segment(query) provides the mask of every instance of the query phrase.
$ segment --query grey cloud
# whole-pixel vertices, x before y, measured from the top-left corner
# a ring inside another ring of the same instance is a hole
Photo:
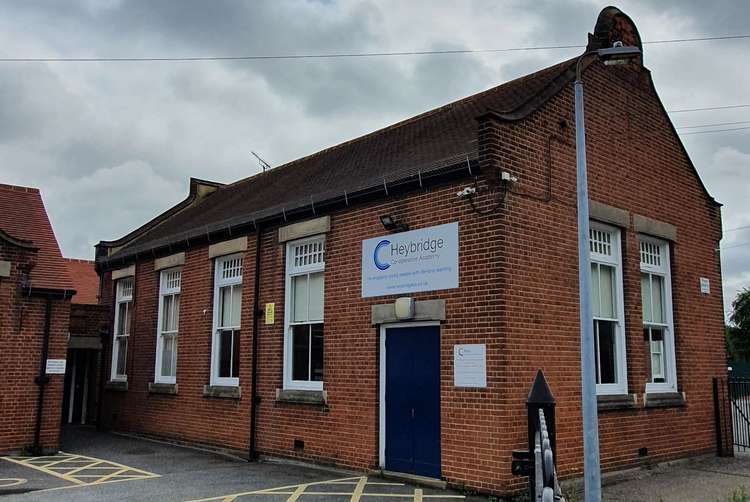
[[[184,197],[189,175],[230,182],[258,171],[250,150],[258,151],[274,165],[305,155],[578,54],[579,50],[549,51],[460,56],[287,61],[113,64],[0,64],[0,181],[41,186],[65,254],[90,258],[92,243],[124,234]],[[309,53],[447,48],[493,48],[585,42],[602,5],[591,1],[497,2],[493,0],[409,2],[386,0],[357,2],[283,1],[162,1],[86,0],[66,2],[30,0],[0,3],[0,55],[13,56],[191,56]],[[645,46],[645,58],[667,109],[745,102],[748,71],[743,64],[747,45],[743,42]],[[723,203],[725,228],[750,221],[747,133],[684,136],[684,143],[711,194]],[[626,1],[620,7],[634,19],[645,40],[743,32],[750,7],[747,2],[668,2]],[[750,283],[749,246],[722,252],[727,302],[742,284]],[[746,110],[673,115],[675,125],[690,125],[743,119]],[[724,245],[740,242],[748,234],[725,235]],[[146,181],[144,187],[133,183],[138,177]]]

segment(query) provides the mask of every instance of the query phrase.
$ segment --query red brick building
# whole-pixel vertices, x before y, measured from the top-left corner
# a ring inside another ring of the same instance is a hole
[[[0,372],[0,453],[27,448],[37,452],[56,451],[59,445],[60,416],[70,313],[70,298],[76,293],[63,259],[38,189],[0,184]]]
[[[535,373],[541,367],[557,400],[557,457],[562,476],[580,474],[582,465],[573,84],[576,58],[230,185],[191,180],[189,198],[127,236],[96,246],[103,300],[112,307],[113,323],[103,420],[115,429],[214,446],[242,453],[295,457],[359,469],[387,469],[445,479],[450,483],[503,494],[521,486],[510,474],[511,451],[526,447],[525,399]],[[720,266],[715,250],[721,237],[720,205],[707,193],[656,92],[650,73],[639,61],[611,68],[591,59],[584,69],[592,227],[591,251],[602,467],[608,470],[713,451],[716,445],[711,388],[712,377],[725,374]],[[610,47],[614,41],[641,46],[633,21],[613,7],[602,11],[588,47]]]

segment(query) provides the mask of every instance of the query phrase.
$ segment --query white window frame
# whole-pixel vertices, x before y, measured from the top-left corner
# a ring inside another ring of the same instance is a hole
[[[111,371],[110,380],[127,382],[127,373],[117,374],[117,365],[119,353],[119,347],[118,338],[124,337],[128,339],[125,356],[125,373],[127,370],[127,350],[131,344],[129,339],[133,329],[133,318],[132,314],[135,280],[133,276],[118,279],[115,283],[115,306],[112,343],[112,352]],[[118,333],[118,329],[120,304],[129,303],[127,308],[130,316],[129,332],[124,335]],[[124,285],[129,282],[131,284],[128,292]]]
[[[307,323],[293,323],[292,318],[292,280],[296,276],[320,272],[325,272],[325,250],[326,240],[325,235],[318,235],[313,237],[288,242],[286,246],[285,291],[284,326],[285,330],[284,343],[283,385],[285,389],[322,391],[324,387],[324,381],[301,381],[292,379],[292,359],[293,355],[292,344],[292,329],[294,325]],[[299,266],[294,265],[293,249],[298,246],[316,242],[320,242],[323,246],[323,262]],[[323,318],[320,323],[325,324]],[[325,278],[324,280],[324,293],[325,291]]]
[[[220,339],[219,334],[219,321],[220,291],[222,287],[237,285],[242,284],[244,272],[244,257],[243,253],[235,253],[237,254],[228,255],[215,258],[214,263],[214,290],[213,311],[212,334],[211,366],[210,373],[210,385],[219,386],[239,386],[239,377],[219,377],[219,358],[220,357],[219,346]],[[224,262],[239,258],[243,260],[242,268],[243,272],[240,276],[227,279],[221,277]],[[240,324],[232,329],[240,330],[241,337],[241,317],[242,303],[240,299]]]
[[[663,370],[666,382],[651,382],[651,353],[650,338],[648,347],[649,365],[649,380],[646,384],[646,393],[677,392],[676,360],[675,352],[671,276],[670,249],[668,241],[649,236],[639,234],[639,257],[641,273],[661,276],[664,284],[664,305],[666,324],[652,323],[643,323],[643,329],[649,326],[660,327],[663,331]],[[651,243],[658,246],[661,264],[657,265],[643,262],[640,258],[640,250],[641,242]]]
[[[618,314],[613,318],[605,320],[615,321],[615,342],[617,383],[611,384],[596,384],[597,395],[619,395],[626,394],[628,389],[627,378],[627,361],[625,337],[623,270],[621,246],[621,232],[619,228],[591,221],[590,226],[591,230],[607,232],[611,234],[611,255],[594,252],[589,248],[591,262],[615,267],[615,292],[617,296],[615,304]],[[589,265],[587,273],[591,274],[591,266]],[[590,320],[593,327],[594,319]],[[599,357],[598,352],[595,357]]]
[[[179,299],[181,292],[181,267],[174,267],[160,271],[159,284],[159,300],[157,320],[157,331],[154,381],[157,383],[176,384],[176,373],[172,376],[161,375],[164,344],[164,336],[174,334],[176,345],[179,334],[179,309],[177,310],[176,329],[174,332],[163,332],[163,326],[164,306],[164,298],[168,296],[174,296]],[[177,285],[171,287],[168,283],[168,276],[173,273],[178,273]],[[175,351],[175,360],[177,356],[177,348]]]

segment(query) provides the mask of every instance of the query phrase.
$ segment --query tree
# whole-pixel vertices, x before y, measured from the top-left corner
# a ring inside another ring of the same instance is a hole
[[[746,361],[750,361],[750,288],[744,288],[732,302],[732,313],[729,318],[731,325],[727,326],[725,332],[728,356],[733,360]]]

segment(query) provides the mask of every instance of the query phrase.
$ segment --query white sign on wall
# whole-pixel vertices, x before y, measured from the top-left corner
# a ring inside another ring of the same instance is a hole
[[[362,298],[369,297],[458,288],[458,222],[398,233],[362,241]]]
[[[700,292],[703,294],[710,294],[710,282],[708,278],[701,277],[700,280]]]
[[[454,386],[458,387],[477,388],[486,388],[486,348],[485,344],[466,344],[462,345],[454,345]]]
[[[65,374],[66,366],[66,359],[47,359],[46,364],[46,374]]]

